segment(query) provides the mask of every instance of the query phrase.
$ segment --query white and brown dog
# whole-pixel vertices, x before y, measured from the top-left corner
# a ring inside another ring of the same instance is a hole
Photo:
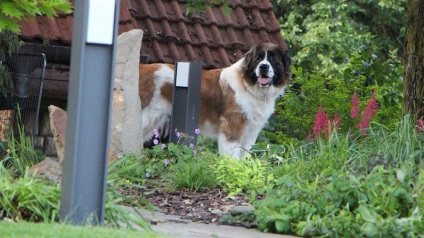
[[[282,47],[269,43],[263,43],[253,47],[246,53],[245,57],[229,67],[221,69],[206,70],[202,71],[200,104],[199,127],[204,135],[218,139],[219,152],[237,159],[243,157],[245,153],[256,141],[258,134],[274,111],[276,99],[284,94],[289,81],[291,60],[287,53]],[[175,65],[165,64],[141,64],[139,70],[140,74],[139,93],[142,105],[142,113],[144,142],[151,140],[153,130],[157,129],[162,133],[167,133],[171,112]]]

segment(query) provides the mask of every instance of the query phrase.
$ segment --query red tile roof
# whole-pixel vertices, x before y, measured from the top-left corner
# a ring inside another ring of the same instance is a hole
[[[142,29],[144,33],[141,54],[148,54],[150,62],[162,62],[173,63],[177,61],[198,61],[203,63],[204,68],[215,68],[227,66],[239,59],[254,44],[260,42],[272,42],[287,47],[280,33],[279,25],[273,13],[270,1],[256,0],[234,0],[230,1],[231,12],[229,16],[224,13],[221,6],[206,7],[206,11],[197,16],[192,15],[186,16],[185,1],[179,0],[121,0],[119,33],[128,31],[135,28]],[[26,41],[43,41],[51,44],[70,45],[72,40],[72,15],[62,14],[52,20],[39,16],[34,19],[21,22],[21,38]]]

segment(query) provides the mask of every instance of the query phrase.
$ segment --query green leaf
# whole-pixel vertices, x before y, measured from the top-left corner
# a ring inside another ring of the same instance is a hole
[[[290,218],[288,216],[284,215],[279,215],[276,221],[275,222],[275,227],[278,233],[282,233],[289,232],[291,227],[290,224]]]
[[[0,8],[2,13],[4,14],[8,17],[14,18],[21,19],[22,16],[24,16],[24,14],[18,7],[15,3],[11,2],[2,2],[4,3],[0,3]]]
[[[396,172],[397,179],[401,182],[405,182],[404,181],[406,174],[404,170],[405,169],[397,169]]]
[[[228,3],[225,2],[222,7],[223,9],[224,14],[228,16],[231,14],[231,9],[228,4]]]
[[[377,222],[377,218],[381,218],[380,217],[371,207],[364,205],[360,205],[358,209],[359,214],[360,214],[365,221],[373,223]]]

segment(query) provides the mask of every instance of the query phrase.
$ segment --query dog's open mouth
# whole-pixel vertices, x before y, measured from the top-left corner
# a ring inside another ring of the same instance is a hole
[[[272,78],[270,78],[265,76],[261,76],[258,78],[258,82],[261,87],[269,87],[272,83]]]

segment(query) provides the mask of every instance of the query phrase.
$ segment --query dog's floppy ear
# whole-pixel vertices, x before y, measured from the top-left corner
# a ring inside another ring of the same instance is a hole
[[[284,73],[286,77],[290,77],[291,72],[290,67],[292,62],[287,50],[282,50],[282,62],[284,66]]]
[[[244,63],[246,68],[250,68],[255,61],[256,61],[257,53],[259,45],[260,44],[257,44],[251,48],[245,55],[245,58]]]

